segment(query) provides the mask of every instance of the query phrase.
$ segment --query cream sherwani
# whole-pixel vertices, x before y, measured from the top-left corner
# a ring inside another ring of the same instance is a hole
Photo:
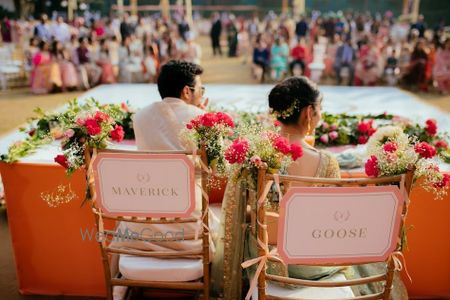
[[[175,98],[164,98],[163,101],[157,102],[145,107],[136,113],[134,117],[133,124],[136,140],[138,150],[146,151],[159,150],[185,150],[179,136],[180,132],[190,120],[204,113],[202,109],[185,103],[183,100]],[[113,241],[114,246],[123,247],[136,248],[142,250],[156,251],[173,250],[187,250],[202,249],[202,238],[192,239],[196,231],[201,232],[201,226],[197,223],[171,224],[142,224],[122,222],[119,227],[122,233],[127,229],[134,233],[138,233],[140,237],[148,239],[150,241]],[[201,190],[196,185],[196,209],[192,215],[200,219],[201,213]],[[174,233],[177,237],[183,236],[184,240],[179,239],[175,241],[168,239],[160,239],[160,233],[169,235],[168,232]],[[197,176],[196,183],[201,182]],[[153,240],[152,237],[158,237]]]

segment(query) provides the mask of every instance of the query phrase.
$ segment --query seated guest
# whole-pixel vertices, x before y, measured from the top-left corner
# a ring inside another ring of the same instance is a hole
[[[32,61],[33,65],[33,68],[31,76],[31,92],[38,94],[48,93],[54,91],[60,90],[62,86],[61,76],[60,69],[57,63],[53,61],[50,52],[50,47],[48,43],[42,40],[39,45],[39,50],[34,56]]]
[[[59,66],[61,72],[62,86],[63,90],[72,90],[77,88],[79,83],[77,73],[75,67],[71,61],[69,54],[64,47],[60,41],[54,41],[52,45],[52,56],[55,61]]]
[[[341,72],[343,68],[348,68],[349,72],[349,80],[348,85],[353,85],[353,80],[355,67],[354,62],[356,58],[355,51],[351,45],[350,39],[347,39],[344,44],[340,45],[336,52],[336,56],[334,66],[335,71],[337,78],[337,82],[339,86],[341,84],[342,80]]]
[[[94,86],[99,82],[101,75],[101,68],[95,64],[95,62],[91,60],[91,54],[88,48],[88,39],[83,37],[79,39],[79,46],[76,50],[76,53],[78,60],[79,65],[78,66],[81,73],[83,84],[86,89],[90,87]]]
[[[385,76],[386,80],[389,85],[395,85],[397,82],[397,76],[400,72],[400,70],[398,66],[398,60],[396,57],[396,50],[394,49],[393,48],[391,53],[388,57],[386,61],[385,71]]]
[[[423,40],[419,40],[416,45],[411,55],[410,62],[406,73],[403,77],[403,79],[407,85],[414,87],[418,87],[423,85],[426,78],[425,75],[426,67],[428,56],[425,50],[425,45]]]
[[[450,86],[450,39],[447,39],[445,43],[443,48],[439,48],[436,55],[436,62],[434,66],[433,72],[433,76],[437,83],[438,88],[441,93],[446,94],[449,92]]]
[[[156,54],[153,46],[150,45],[145,47],[146,51],[144,51],[144,78],[145,78],[147,82],[155,82],[156,79],[159,71],[160,62]]]
[[[103,40],[100,40],[100,47],[96,63],[101,67],[102,73],[100,81],[103,84],[108,84],[116,82],[116,80],[114,74],[113,66],[109,52],[108,44],[105,39],[101,39]]]
[[[278,80],[285,76],[287,72],[288,62],[289,48],[288,46],[282,37],[277,37],[271,49],[270,66],[271,67],[272,79]]]
[[[296,45],[292,49],[290,55],[291,59],[290,68],[290,72],[293,76],[294,74],[294,69],[300,68],[299,72],[294,75],[302,75],[304,72],[305,68],[306,52],[307,50],[304,38],[300,38],[302,39],[299,39]]]
[[[259,38],[259,39],[256,46],[253,51],[253,60],[254,70],[253,72],[256,78],[260,80],[261,83],[264,83],[265,77],[265,73],[266,73],[269,66],[269,62],[270,54],[269,50],[266,45],[266,43],[261,39],[263,38]]]

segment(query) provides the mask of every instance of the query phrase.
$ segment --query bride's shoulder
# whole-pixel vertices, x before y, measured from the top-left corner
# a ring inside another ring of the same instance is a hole
[[[320,176],[318,177],[337,178],[341,177],[340,176],[340,169],[339,164],[334,154],[328,151],[324,150],[318,150],[320,154],[321,164]]]

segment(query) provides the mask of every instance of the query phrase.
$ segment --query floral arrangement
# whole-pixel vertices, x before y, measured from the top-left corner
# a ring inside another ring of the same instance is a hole
[[[437,199],[439,199],[446,195],[448,187],[450,184],[450,176],[447,174],[441,174],[438,167],[432,158],[436,156],[437,152],[435,147],[426,142],[421,141],[416,138],[412,138],[403,132],[402,128],[395,126],[385,126],[378,129],[372,136],[367,144],[367,152],[370,157],[365,164],[365,171],[368,176],[373,177],[396,175],[412,170],[414,171],[414,179],[424,178],[422,185],[425,190],[432,191]]]
[[[58,139],[65,138],[64,133],[65,129],[70,127],[75,123],[76,117],[84,112],[90,112],[98,110],[106,112],[117,124],[122,126],[125,139],[134,139],[134,132],[132,126],[132,117],[134,112],[130,109],[127,103],[101,105],[93,99],[89,99],[82,105],[75,99],[67,103],[67,109],[62,112],[45,113],[41,108],[36,108],[33,112],[37,115],[28,120],[28,126],[20,129],[23,132],[27,133],[27,137],[22,141],[17,141],[8,148],[8,153],[1,156],[1,160],[10,163],[16,162],[21,158],[31,153],[43,145],[49,144]]]
[[[291,162],[296,160],[303,155],[303,148],[297,143],[290,144],[286,138],[280,135],[272,128],[265,128],[257,125],[255,126],[242,126],[236,137],[233,141],[227,148],[224,153],[224,157],[230,165],[230,170],[233,177],[237,179],[244,169],[249,171],[251,175],[256,175],[257,169],[264,167],[270,173],[276,173],[280,170],[284,170]]]
[[[197,148],[205,147],[208,161],[208,166],[212,168],[217,175],[224,175],[226,168],[226,164],[223,155],[225,139],[233,134],[233,130],[235,126],[233,119],[228,114],[221,112],[209,112],[195,118],[186,124],[186,128],[182,131],[181,136],[185,142],[193,144],[191,148]]]
[[[57,155],[54,160],[66,169],[69,175],[85,164],[84,156],[86,147],[102,149],[106,147],[109,140],[120,142],[124,139],[125,133],[122,126],[117,124],[113,117],[107,112],[114,112],[116,109],[109,106],[102,106],[103,110],[83,111],[78,114],[72,124],[66,124],[61,145],[64,153]]]

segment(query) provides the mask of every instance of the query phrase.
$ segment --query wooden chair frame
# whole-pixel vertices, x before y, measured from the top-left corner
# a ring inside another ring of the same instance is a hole
[[[125,249],[108,246],[106,242],[99,240],[99,245],[101,253],[104,270],[105,281],[107,289],[107,299],[113,299],[113,286],[139,287],[152,288],[160,290],[171,290],[197,293],[203,290],[203,299],[209,300],[209,283],[210,279],[209,268],[209,232],[207,226],[202,226],[202,230],[201,234],[202,240],[202,251],[148,251]],[[197,281],[179,282],[150,281],[132,280],[121,278],[118,268],[114,268],[111,263],[113,256],[123,254],[145,257],[179,257],[190,256],[202,258],[203,264],[203,278]],[[167,219],[163,217],[159,218],[146,217],[146,219],[134,217],[108,215],[100,211],[97,205],[94,178],[91,166],[97,152],[120,153],[172,154],[179,154],[192,155],[192,152],[182,151],[135,151],[113,150],[98,150],[94,149],[92,154],[88,147],[85,148],[85,163],[92,210],[94,214],[98,231],[104,236],[115,236],[115,231],[105,230],[100,226],[104,219],[113,220],[117,223],[122,221],[134,223],[149,224],[167,224],[195,222],[199,220],[193,217],[185,218],[173,218]],[[209,206],[208,199],[202,194],[202,207],[201,209],[203,222],[208,225],[208,216]],[[201,169],[201,181],[202,187],[206,187],[207,179],[207,172]],[[197,152],[205,166],[207,161],[206,152],[204,150]]]
[[[389,300],[392,286],[395,269],[394,259],[390,258],[386,261],[387,267],[385,273],[356,279],[351,279],[344,281],[317,281],[291,278],[268,274],[266,272],[266,267],[264,267],[258,278],[258,300],[273,299],[282,299],[275,296],[266,295],[266,280],[309,287],[337,287],[352,286],[376,282],[385,281],[384,292],[361,296],[356,296],[350,299],[372,300],[379,299]],[[346,186],[361,186],[388,184],[397,184],[399,187],[403,182],[406,193],[408,197],[411,190],[413,179],[413,171],[410,171],[403,175],[379,177],[380,178],[361,178],[339,179],[278,175],[280,183],[285,183],[287,192],[292,182],[301,183],[305,183],[313,185],[321,185],[341,187]],[[267,236],[267,226],[259,226],[258,223],[266,225],[266,212],[265,205],[259,205],[257,208],[256,217],[258,221],[255,225],[257,229],[256,233],[258,238],[266,245],[268,245]],[[257,199],[259,199],[267,182],[275,179],[275,176],[267,173],[265,169],[258,170]],[[403,227],[408,207],[408,203],[403,203],[402,216],[400,226],[400,233]],[[258,244],[258,256],[265,256],[265,250]],[[369,261],[358,263],[352,263],[351,261],[347,264],[340,265],[359,265],[368,263],[372,263],[375,261]],[[401,251],[401,239],[400,238],[395,251]],[[323,265],[334,266],[333,264],[321,264]],[[268,260],[277,261],[269,257]],[[341,300],[349,300],[347,299],[338,299]]]

